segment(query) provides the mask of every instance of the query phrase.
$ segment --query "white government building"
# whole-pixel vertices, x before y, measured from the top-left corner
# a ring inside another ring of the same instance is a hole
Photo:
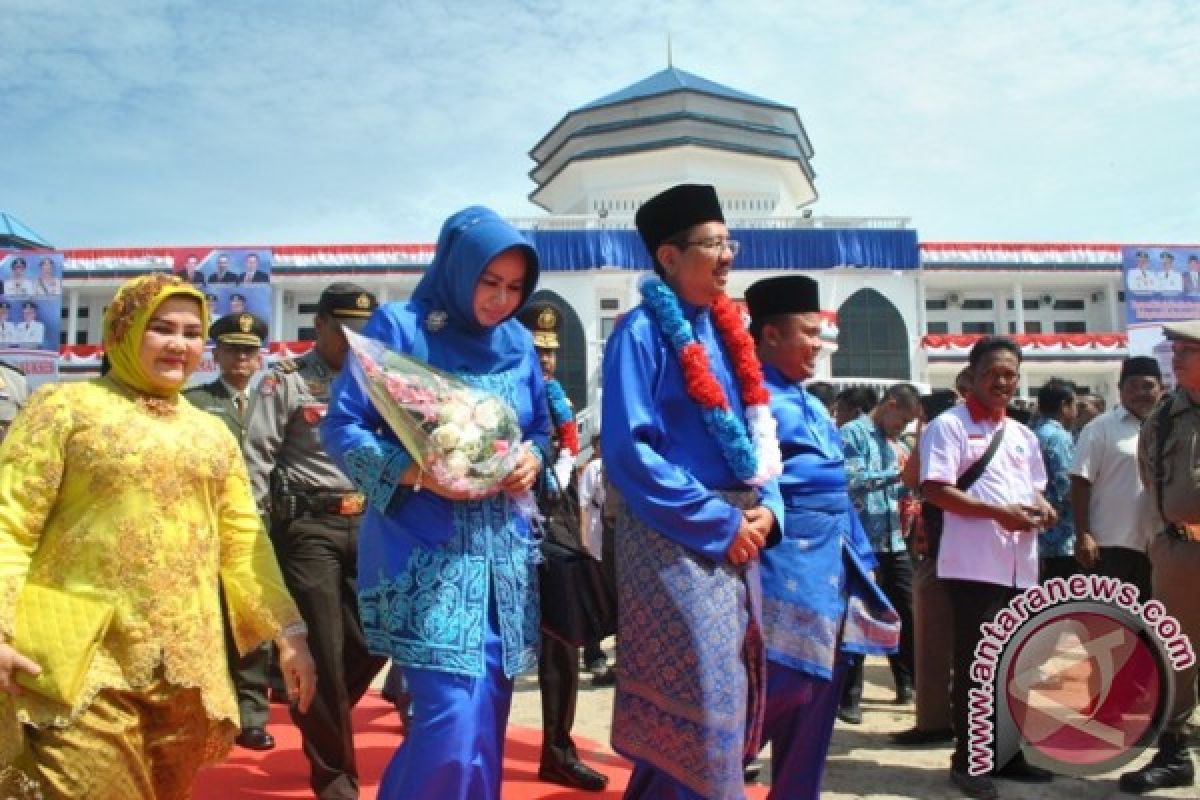
[[[828,312],[832,357],[823,360],[819,377],[850,383],[909,380],[937,387],[950,386],[976,334],[1016,333],[1026,356],[1021,392],[1028,397],[1049,377],[1063,377],[1114,400],[1120,359],[1128,355],[1120,245],[989,242],[923,242],[907,217],[823,217],[806,208],[817,198],[812,165],[813,150],[796,110],[671,67],[569,112],[531,149],[533,190],[529,198],[548,212],[542,217],[512,219],[537,245],[544,268],[535,299],[555,302],[565,318],[559,376],[587,423],[598,390],[603,343],[618,316],[637,303],[637,279],[650,263],[633,226],[633,215],[642,201],[676,182],[702,182],[716,185],[734,238],[742,242],[729,290],[737,298],[755,279],[796,270],[818,279],[823,306]],[[297,353],[312,336],[312,317],[320,290],[334,280],[354,280],[388,301],[407,297],[433,256],[433,242],[371,245],[271,245],[271,334],[273,351]],[[66,377],[96,374],[103,308],[121,282],[132,275],[170,269],[179,248],[130,248],[66,251],[60,372]],[[186,250],[222,250],[216,245]]]

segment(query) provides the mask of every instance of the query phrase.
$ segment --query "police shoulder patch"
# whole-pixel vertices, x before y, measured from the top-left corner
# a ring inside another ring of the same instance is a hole
[[[289,358],[284,358],[276,362],[273,366],[274,369],[284,374],[289,374],[297,371],[300,367],[299,363],[293,359]]]

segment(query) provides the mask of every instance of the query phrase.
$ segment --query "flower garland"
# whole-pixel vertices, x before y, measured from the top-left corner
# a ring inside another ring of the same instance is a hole
[[[740,312],[725,294],[720,295],[711,306],[713,323],[730,357],[745,410],[746,424],[733,413],[727,395],[712,372],[706,349],[695,337],[692,325],[683,315],[677,296],[660,278],[648,277],[639,285],[643,301],[679,359],[688,395],[701,406],[705,426],[718,443],[724,458],[738,478],[752,485],[760,485],[782,473],[782,458],[776,433],[776,423],[768,407],[769,397],[752,338],[746,330]]]

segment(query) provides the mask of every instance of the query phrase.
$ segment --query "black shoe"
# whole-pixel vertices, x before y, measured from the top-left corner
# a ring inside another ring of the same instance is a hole
[[[608,668],[608,663],[606,657],[600,657],[588,662],[585,666],[588,671],[594,673],[600,672]]]
[[[897,705],[907,705],[912,704],[915,700],[915,692],[912,686],[902,684],[897,688],[894,702]]]
[[[891,734],[890,738],[893,743],[902,746],[917,746],[948,743],[954,740],[953,730],[949,728],[930,730],[922,730],[914,727],[908,730]]]
[[[606,667],[602,672],[593,672],[591,682],[592,687],[608,687],[615,686],[616,682],[616,675],[614,670],[610,667]]]
[[[950,776],[952,784],[959,788],[966,796],[978,800],[998,800],[999,795],[994,781],[986,775],[973,775],[955,770],[951,770]]]
[[[862,713],[860,707],[839,707],[837,713],[837,718],[848,724],[857,725],[862,723]]]
[[[268,751],[274,749],[276,744],[273,736],[261,727],[252,727],[244,729],[236,738],[235,743],[240,747],[255,751]]]
[[[1029,764],[1022,755],[1018,755],[1002,768],[994,772],[995,776],[1003,779],[1026,783],[1047,783],[1053,781],[1053,773],[1045,769]]]
[[[604,775],[594,770],[579,760],[558,764],[541,764],[537,775],[540,780],[586,791],[602,791],[607,787],[609,779]]]
[[[744,767],[744,783],[748,785],[756,784],[761,772],[761,767],[757,763]]]
[[[1186,749],[1163,747],[1160,739],[1160,748],[1148,765],[1139,770],[1123,774],[1119,780],[1119,788],[1126,793],[1140,794],[1158,789],[1192,786],[1195,779],[1193,763]]]
[[[290,705],[291,701],[285,690],[279,689],[272,687],[269,691],[269,701],[271,704]]]

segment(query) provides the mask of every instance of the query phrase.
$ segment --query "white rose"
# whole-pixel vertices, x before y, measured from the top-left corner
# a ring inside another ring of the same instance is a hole
[[[454,400],[446,402],[442,407],[440,413],[444,422],[455,425],[460,426],[470,422],[472,415],[471,409],[468,404]]]
[[[461,430],[461,435],[455,450],[463,454],[473,460],[479,455],[482,450],[482,435],[480,429],[474,424],[467,424]]]
[[[477,405],[474,411],[474,419],[475,423],[485,430],[494,430],[500,424],[500,411],[497,401],[490,399],[484,401]]]
[[[470,459],[461,452],[456,451],[449,454],[445,460],[445,466],[451,477],[455,479],[462,479],[466,477],[471,465]]]
[[[454,450],[459,444],[462,438],[462,431],[457,425],[448,423],[440,426],[433,430],[430,436],[431,440],[436,447],[443,452],[448,452]]]

